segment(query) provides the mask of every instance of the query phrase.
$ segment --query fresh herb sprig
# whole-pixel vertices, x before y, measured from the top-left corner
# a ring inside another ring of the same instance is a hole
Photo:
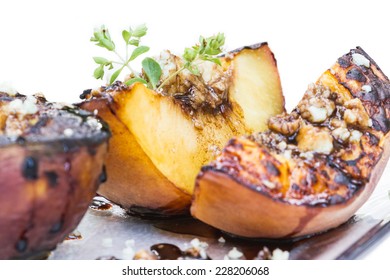
[[[159,85],[158,89],[160,89],[165,85],[173,78],[185,69],[189,70],[192,74],[196,75],[200,75],[198,64],[202,61],[210,61],[215,63],[221,66],[221,62],[217,55],[222,54],[222,48],[225,42],[225,37],[223,33],[217,33],[219,34],[206,38],[200,36],[199,40],[199,44],[195,45],[190,48],[185,48],[183,56],[184,62],[183,66],[173,73],[164,81]]]
[[[99,29],[95,30],[91,41],[96,43],[97,46],[104,48],[111,52],[115,53],[119,61],[111,60],[101,57],[92,57],[98,65],[94,72],[95,79],[103,79],[105,74],[105,69],[112,70],[116,66],[120,66],[108,77],[110,86],[116,80],[125,67],[129,69],[132,78],[124,82],[128,85],[138,82],[144,83],[150,88],[159,90],[182,71],[186,69],[195,75],[201,75],[198,66],[201,61],[210,61],[221,66],[221,62],[218,56],[222,52],[222,48],[225,42],[225,37],[223,33],[218,34],[207,38],[200,36],[199,43],[189,48],[185,48],[183,56],[184,63],[183,66],[173,73],[166,79],[160,83],[160,79],[162,74],[162,70],[159,64],[153,58],[147,57],[142,60],[143,78],[131,67],[130,63],[141,55],[149,51],[150,47],[140,45],[141,38],[147,34],[147,27],[143,24],[133,29],[131,28],[122,31],[122,37],[126,45],[126,53],[124,58],[117,51],[114,43],[107,28],[103,26]],[[134,49],[129,53],[131,47]]]
[[[141,39],[143,37],[147,34],[147,27],[144,25],[140,25],[134,28],[130,28],[122,31],[122,37],[126,45],[126,53],[124,58],[117,52],[115,44],[111,37],[107,28],[103,26],[99,29],[95,29],[93,36],[90,40],[96,43],[97,46],[104,48],[111,52],[115,53],[119,61],[111,60],[101,57],[93,57],[94,61],[99,65],[94,71],[94,77],[97,79],[103,79],[106,69],[110,70],[116,68],[115,66],[120,66],[108,77],[110,85],[116,80],[123,70],[124,68],[128,68],[133,77],[125,82],[128,86],[136,82],[140,82],[146,84],[152,88],[155,89],[162,73],[160,65],[156,61],[151,58],[147,57],[142,61],[142,64],[147,80],[143,78],[131,67],[130,63],[135,60],[139,56],[148,52],[150,48],[148,46],[140,45]],[[131,47],[132,49],[130,54]]]

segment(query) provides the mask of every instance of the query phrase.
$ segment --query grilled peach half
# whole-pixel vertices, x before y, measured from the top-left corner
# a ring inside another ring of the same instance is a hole
[[[97,110],[97,114],[107,121],[113,132],[108,155],[107,166],[108,181],[99,188],[99,193],[133,213],[144,215],[178,215],[188,213],[195,179],[202,165],[212,160],[231,137],[265,129],[269,117],[284,111],[284,100],[275,59],[267,44],[263,43],[233,51],[221,59],[221,66],[210,62],[199,63],[200,75],[196,76],[187,71],[183,71],[158,91],[150,90],[142,84],[136,84],[130,87],[118,82],[113,85],[93,91],[85,96],[86,100],[80,104],[81,108],[91,111]],[[166,51],[160,58],[165,76],[181,67],[182,60]]]
[[[359,46],[338,59],[336,63],[320,77],[316,83],[310,86],[296,108],[289,114],[282,114],[271,118],[268,124],[269,130],[265,132],[232,139],[217,159],[203,168],[197,179],[191,211],[192,215],[202,221],[232,234],[246,237],[267,238],[288,238],[302,236],[320,232],[336,227],[347,221],[368,198],[374,189],[383,171],[390,154],[389,139],[390,121],[390,82],[377,65]]]
[[[42,96],[28,97],[19,94],[13,96],[0,92],[0,203],[2,207],[0,214],[0,259],[15,259],[38,258],[52,250],[70,233],[74,230],[84,215],[100,183],[105,177],[103,165],[104,157],[107,151],[108,138],[110,134],[105,125],[88,112],[75,108],[47,102]]]

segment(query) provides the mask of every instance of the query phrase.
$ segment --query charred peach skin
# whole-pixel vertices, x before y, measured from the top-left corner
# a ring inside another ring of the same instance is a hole
[[[390,82],[375,63],[360,47],[339,58],[337,63],[322,75],[315,85],[310,86],[303,98],[290,115],[284,114],[269,119],[269,131],[231,140],[217,159],[203,168],[197,178],[191,211],[193,216],[219,229],[244,237],[281,238],[294,237],[316,233],[336,227],[347,221],[368,198],[374,189],[386,165],[389,155]]]
[[[90,111],[97,109],[97,113],[110,124],[113,131],[107,165],[108,181],[100,187],[99,193],[134,213],[153,215],[176,215],[188,212],[195,178],[201,167],[212,159],[232,136],[263,130],[269,117],[284,111],[284,101],[275,60],[267,44],[263,43],[233,51],[222,59],[222,67],[211,64],[200,66],[202,76],[195,76],[185,72],[178,75],[176,79],[164,86],[161,92],[152,91],[140,83],[129,87],[120,83],[92,92],[80,106]],[[177,57],[171,55],[172,61],[177,61]]]
[[[0,214],[0,259],[16,258],[21,259],[38,257],[55,248],[66,236],[74,230],[85,213],[100,183],[105,178],[103,163],[107,148],[107,140],[109,136],[109,132],[105,130],[101,123],[87,112],[69,108],[58,109],[40,97],[37,101],[38,112],[20,117],[16,120],[12,120],[15,114],[9,114],[6,121],[2,125],[0,139],[0,186],[2,210]],[[1,93],[1,112],[6,112],[8,104],[15,100],[26,100],[23,96],[12,97]],[[12,130],[16,131],[16,127],[23,128],[18,135],[10,135]],[[62,132],[67,129],[66,135]]]

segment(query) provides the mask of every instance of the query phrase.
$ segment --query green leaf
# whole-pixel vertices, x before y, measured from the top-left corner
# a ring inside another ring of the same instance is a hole
[[[202,36],[200,36],[199,39],[198,53],[201,54],[203,53],[205,48],[207,44],[206,39]]]
[[[109,84],[111,85],[117,78],[123,69],[123,67],[121,67],[121,68],[115,71],[110,78],[110,80]]]
[[[219,58],[211,57],[207,57],[203,59],[209,61],[210,61],[216,64],[221,66],[221,62]]]
[[[142,84],[147,84],[147,81],[141,78],[135,77],[137,78],[133,78],[126,81],[125,84],[129,86],[137,82],[144,83]]]
[[[95,29],[94,33],[94,37],[91,38],[91,41],[96,42],[97,42],[96,45],[107,49],[107,50],[112,51],[115,49],[115,45],[113,41],[111,39],[108,29],[107,29],[103,26],[99,29]]]
[[[184,52],[183,57],[187,62],[192,62],[196,57],[198,53],[195,49],[191,48],[185,48]]]
[[[139,42],[141,42],[137,39],[131,39],[129,42],[130,45],[137,46],[138,47],[139,46]]]
[[[98,45],[103,47],[110,51],[113,51],[115,48],[115,44],[113,42],[106,39],[102,39],[100,40]]]
[[[101,65],[97,67],[94,71],[94,72],[93,76],[97,79],[102,79],[104,75],[104,65]]]
[[[93,57],[93,58],[95,62],[95,63],[99,64],[103,64],[106,65],[109,61],[106,59],[102,57]]]
[[[144,59],[143,58],[142,65],[143,69],[148,79],[148,80],[152,86],[153,89],[155,89],[157,84],[159,83],[160,78],[162,74],[162,71],[160,65],[153,59],[149,57],[148,57]]]
[[[222,47],[225,43],[225,37],[224,33],[218,33],[216,37],[216,41],[219,43],[219,47]]]
[[[139,38],[145,36],[147,32],[147,28],[145,24],[144,24],[137,26],[133,31],[132,37],[133,35],[133,37],[137,37]]]
[[[126,43],[127,45],[131,37],[131,33],[129,31],[125,30],[122,31],[122,36],[124,40]]]
[[[148,52],[150,48],[146,46],[140,46],[136,48],[135,48],[132,53],[130,57],[129,61],[131,61],[138,57],[139,55],[143,55],[141,54]]]
[[[207,47],[206,48],[204,52],[205,54],[213,56],[213,55],[217,55],[222,52],[218,49],[215,49]]]

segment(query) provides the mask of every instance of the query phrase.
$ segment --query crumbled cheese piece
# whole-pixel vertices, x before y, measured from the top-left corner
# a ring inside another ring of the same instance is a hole
[[[192,247],[197,249],[202,248],[207,248],[208,246],[209,245],[205,242],[201,242],[198,238],[194,238],[196,239],[191,240],[190,245],[191,243]]]
[[[199,249],[199,254],[202,259],[207,259],[207,257],[208,257],[205,249],[204,248],[200,248],[202,249]]]
[[[200,240],[197,238],[196,238],[192,240],[191,239],[190,244],[193,246],[191,247],[198,248],[199,248],[200,244]]]
[[[282,151],[284,151],[287,147],[287,143],[284,141],[280,141],[282,142],[278,143],[277,148]]]
[[[27,101],[35,104],[37,103],[37,100],[35,96],[31,95],[27,95],[26,97],[26,101],[25,102]]]
[[[292,151],[290,150],[285,150],[283,154],[286,159],[291,159],[292,155]]]
[[[323,91],[322,96],[322,97],[327,98],[329,98],[331,94],[330,90],[327,89]]]
[[[340,128],[337,128],[332,131],[332,135],[337,139],[339,139],[343,141],[345,141],[350,137],[350,133],[347,128],[342,127],[338,127]]]
[[[170,76],[171,72],[176,71],[176,67],[177,67],[174,61],[174,56],[172,56],[170,52],[166,50],[165,50],[160,53],[159,57],[156,58],[156,60],[159,64],[162,70],[161,80],[165,80]]]
[[[272,252],[272,256],[271,259],[274,260],[288,260],[289,258],[289,253],[288,251],[284,251],[278,248],[276,249]]]
[[[362,90],[366,92],[367,93],[371,92],[372,90],[371,86],[369,85],[363,85],[362,88]]]
[[[198,64],[199,73],[200,72],[205,83],[209,83],[212,79],[213,74],[214,72],[214,68],[218,65],[210,61],[203,61]]]
[[[102,128],[102,124],[96,119],[91,117],[88,117],[86,123],[87,121],[87,124],[93,128],[97,129],[101,129]]]
[[[241,258],[242,256],[243,258],[243,253],[236,249],[238,248],[234,247],[233,248],[233,249],[228,252],[228,253],[226,257],[225,255],[225,260],[227,256],[227,258],[228,259],[233,260],[237,260]]]
[[[354,63],[359,66],[363,65],[364,66],[368,68],[370,67],[370,62],[367,58],[360,54],[356,53],[352,54],[352,59],[353,63]]]
[[[330,154],[333,149],[333,138],[330,133],[327,129],[322,129],[308,125],[301,128],[297,137],[298,144],[298,148],[303,152],[312,151],[326,154]]]
[[[208,247],[208,243],[204,242],[202,242],[197,238],[196,238],[192,240],[191,241],[190,243],[194,249],[198,250],[199,254],[203,259],[207,259],[207,255],[206,250]]]
[[[34,114],[38,111],[38,107],[35,104],[36,100],[35,97],[28,97],[24,100],[26,101],[22,101],[21,99],[15,99],[8,104],[8,110],[13,113],[18,113],[23,115],[30,114]]]
[[[355,130],[354,129],[351,133],[350,139],[349,137],[350,142],[359,142],[361,137],[362,137],[362,133],[359,131]]]
[[[325,121],[327,117],[327,112],[326,108],[319,108],[315,106],[310,106],[309,105],[308,110],[311,115],[311,119],[310,120],[317,123]]]
[[[345,122],[351,124],[364,126],[368,127],[370,123],[370,117],[367,112],[363,105],[362,101],[357,98],[355,98],[348,101],[344,104],[347,109],[344,113],[344,118]]]
[[[322,139],[317,145],[315,149],[313,150],[320,153],[329,154],[332,152],[333,148],[333,142],[331,140],[327,139]]]
[[[16,95],[18,92],[13,86],[10,82],[4,82],[0,83],[0,92],[3,92],[8,94],[12,96]]]
[[[222,237],[221,236],[218,240],[219,243],[224,243],[227,241]]]
[[[22,110],[23,106],[23,101],[20,99],[15,99],[11,101],[8,105],[8,109],[12,112],[18,112]]]
[[[67,137],[71,137],[74,133],[74,131],[72,129],[68,128],[66,128],[63,132],[63,134]]]
[[[81,235],[80,231],[78,231],[77,229],[72,232],[72,233],[74,236],[81,237]]]
[[[313,153],[308,151],[309,152],[304,152],[300,153],[300,157],[303,158],[305,158],[309,160],[313,159]]]
[[[38,111],[38,107],[35,105],[36,100],[34,99],[35,101],[32,101],[32,100],[28,98],[24,101],[23,105],[25,114],[34,114]]]
[[[346,109],[348,110],[345,110],[344,114],[344,118],[347,123],[349,123],[353,124],[357,122],[357,115],[350,109]]]
[[[337,128],[342,127],[346,127],[347,124],[346,124],[344,120],[340,120],[336,118],[332,118],[334,119],[331,119],[330,124],[332,127]]]
[[[276,186],[277,185],[273,182],[267,180],[263,180],[262,182],[264,186],[270,189],[274,189]]]
[[[98,109],[94,109],[93,113],[95,116],[98,115]]]
[[[112,238],[103,238],[102,241],[102,246],[108,248],[113,246],[113,242]]]

